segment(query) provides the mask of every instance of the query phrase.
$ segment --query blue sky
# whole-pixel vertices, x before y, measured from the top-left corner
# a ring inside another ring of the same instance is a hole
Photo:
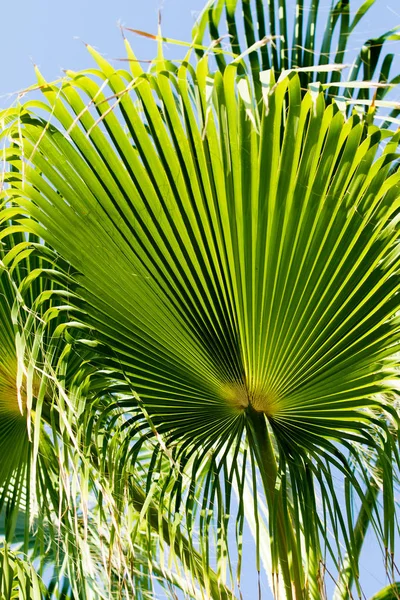
[[[4,28],[0,40],[0,53],[7,59],[2,61],[0,84],[1,106],[8,106],[9,99],[3,96],[24,88],[34,82],[33,63],[37,64],[47,79],[52,80],[62,74],[62,70],[67,68],[76,70],[92,65],[83,42],[90,43],[109,58],[120,58],[125,54],[118,23],[153,33],[157,31],[157,10],[162,9],[163,32],[171,37],[189,40],[191,29],[199,12],[204,4],[204,0],[120,0],[100,1],[88,0],[67,0],[62,2],[51,0],[19,0],[17,21],[12,2],[6,4],[6,12],[9,11],[8,19],[3,17],[3,24],[8,22],[9,26]],[[134,36],[134,45],[139,58],[148,59],[153,57],[155,50],[155,43],[138,36]],[[171,59],[174,55],[174,48],[167,50]]]
[[[191,27],[206,0],[67,0],[63,1],[45,0],[19,0],[18,4],[11,2],[5,3],[2,10],[3,24],[0,45],[1,56],[7,57],[2,61],[0,83],[0,106],[7,106],[10,101],[8,94],[21,89],[34,82],[32,63],[36,63],[50,81],[57,78],[65,68],[76,69],[88,67],[91,63],[83,42],[90,43],[109,58],[119,58],[123,56],[124,50],[117,23],[155,33],[157,28],[157,11],[162,8],[162,30],[165,36],[189,40]],[[377,0],[370,14],[359,26],[354,34],[351,46],[353,50],[358,49],[369,36],[383,32],[400,23],[400,3],[396,0]],[[152,58],[155,51],[154,43],[134,35],[133,43],[139,58]],[[321,17],[326,17],[330,6],[330,0],[321,0]],[[177,47],[168,47],[165,53],[172,58],[178,53]],[[352,0],[351,5],[355,7],[361,4],[361,0]],[[294,13],[296,0],[292,0]]]
[[[3,25],[0,40],[0,52],[3,57],[0,81],[0,106],[6,107],[16,98],[13,93],[34,83],[33,63],[37,64],[46,78],[50,80],[57,79],[65,68],[76,70],[93,65],[82,41],[89,43],[110,59],[123,58],[124,50],[118,22],[130,27],[153,33],[157,31],[157,11],[162,8],[162,29],[165,36],[189,41],[191,27],[204,4],[204,0],[98,0],[19,0],[19,2],[8,2],[2,7]],[[400,0],[378,0],[370,14],[357,28],[350,47],[355,53],[367,38],[384,32],[400,23]],[[366,544],[361,567],[361,578],[366,598],[386,584],[380,554],[369,537]],[[245,543],[243,600],[253,600],[256,586],[256,577],[250,538]],[[131,42],[139,59],[151,59],[156,52],[155,43],[138,36],[132,36]],[[330,7],[330,0],[321,0],[321,16],[326,17]],[[171,46],[165,50],[169,58],[177,57],[179,53],[176,47]],[[388,51],[395,51],[394,43],[388,43]],[[262,595],[265,600],[272,597],[266,590]],[[357,7],[361,4],[360,0],[352,1],[352,6]],[[293,0],[293,12],[296,6]]]

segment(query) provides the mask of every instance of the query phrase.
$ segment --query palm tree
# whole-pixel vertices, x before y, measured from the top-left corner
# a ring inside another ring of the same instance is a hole
[[[240,576],[243,559],[243,535],[254,534],[257,572],[265,569],[274,598],[326,598],[325,574],[334,572],[336,600],[362,595],[358,561],[367,528],[372,528],[382,546],[390,585],[378,597],[396,597],[394,551],[397,525],[395,500],[400,460],[398,445],[399,255],[397,239],[400,195],[398,104],[384,97],[398,82],[389,76],[393,53],[380,57],[385,41],[399,39],[396,29],[366,42],[345,76],[345,53],[349,36],[374,1],[366,0],[352,17],[349,1],[339,0],[329,13],[320,51],[316,53],[318,0],[297,0],[293,45],[288,45],[288,2],[210,0],[198,20],[183,60],[172,62],[164,58],[161,30],[156,37],[159,52],[146,73],[125,38],[128,70],[115,68],[89,46],[96,68],[67,74],[60,82],[48,83],[38,71],[35,89],[43,95],[2,112],[5,169],[1,208],[0,303],[0,449],[6,458],[0,465],[0,522],[5,537],[0,556],[0,590],[4,598],[151,598],[161,584],[170,598],[241,598]],[[338,33],[338,50],[330,48]]]

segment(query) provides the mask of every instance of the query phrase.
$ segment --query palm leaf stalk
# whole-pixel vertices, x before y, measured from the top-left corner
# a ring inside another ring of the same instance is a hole
[[[379,501],[375,482],[363,465],[357,448],[368,447],[380,464],[384,527],[375,528],[389,554],[394,552],[395,505],[393,484],[399,465],[396,401],[399,342],[399,257],[397,227],[400,197],[400,175],[397,169],[399,133],[376,124],[392,59],[385,60],[377,82],[371,82],[384,40],[397,38],[395,31],[381,37],[377,52],[366,53],[365,81],[343,81],[337,66],[328,64],[331,35],[340,19],[342,29],[336,61],[342,61],[347,37],[371,3],[365,2],[350,25],[348,3],[338,2],[329,16],[320,64],[312,67],[317,3],[313,3],[304,40],[310,52],[301,52],[303,29],[298,20],[290,66],[284,2],[280,2],[279,25],[272,3],[256,2],[257,37],[248,2],[243,2],[247,50],[241,54],[234,2],[209,3],[193,34],[198,59],[191,62],[192,51],[177,65],[163,59],[162,45],[150,71],[145,74],[125,39],[130,71],[117,70],[88,46],[98,68],[68,75],[59,85],[46,82],[38,71],[38,84],[45,101],[32,100],[3,113],[4,135],[12,142],[4,155],[12,170],[4,175],[3,220],[17,222],[9,231],[37,236],[64,259],[73,293],[67,300],[76,320],[66,327],[74,340],[77,324],[89,329],[91,339],[76,342],[97,349],[86,360],[103,374],[101,411],[126,411],[126,439],[119,449],[134,469],[143,444],[152,439],[153,454],[140,510],[142,514],[155,496],[166,511],[166,522],[158,509],[148,511],[149,526],[172,548],[184,548],[184,566],[213,598],[223,597],[227,571],[232,583],[228,537],[233,486],[238,491],[238,540],[243,534],[244,471],[252,469],[255,521],[259,532],[258,495],[266,495],[273,594],[283,585],[285,598],[324,598],[321,566],[327,550],[339,571],[346,560],[338,595],[345,598],[353,577],[359,594],[358,561],[363,535]],[[201,50],[205,28],[216,43],[220,39],[219,20],[225,7],[234,58],[216,49],[217,70],[212,70],[208,54]],[[215,529],[218,542],[216,562],[219,584],[210,577],[210,536]],[[345,507],[341,506],[334,485],[334,470],[346,479]],[[358,525],[353,522],[350,494],[355,494],[366,513]],[[82,415],[92,410],[83,392],[80,396]],[[336,86],[345,91],[332,99],[331,90]],[[335,531],[333,543],[329,542],[329,527]],[[92,452],[86,465],[97,462]],[[261,543],[256,532],[257,554]]]

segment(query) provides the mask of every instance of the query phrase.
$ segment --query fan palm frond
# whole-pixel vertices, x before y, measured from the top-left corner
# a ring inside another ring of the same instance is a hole
[[[394,551],[395,529],[394,483],[399,466],[398,439],[399,268],[398,227],[400,201],[400,174],[397,169],[400,132],[377,126],[376,111],[387,88],[371,83],[384,39],[397,38],[395,31],[383,36],[375,54],[371,43],[362,82],[344,82],[328,60],[333,29],[340,21],[344,40],[372,2],[366,1],[350,25],[348,3],[339,2],[332,10],[319,66],[312,65],[303,43],[313,52],[317,2],[306,30],[299,22],[290,66],[283,1],[278,32],[270,3],[256,2],[258,34],[247,2],[243,2],[247,50],[241,53],[234,2],[210,2],[193,35],[199,59],[191,62],[192,49],[179,65],[163,60],[161,43],[158,58],[146,74],[125,40],[131,71],[115,69],[89,46],[98,68],[68,74],[61,84],[50,84],[37,72],[44,101],[29,101],[2,114],[8,140],[2,220],[15,223],[5,231],[41,238],[64,263],[40,271],[44,279],[62,278],[68,316],[47,342],[45,371],[54,379],[58,423],[49,418],[55,432],[52,464],[68,465],[62,496],[66,546],[81,571],[77,581],[87,579],[91,567],[83,562],[87,541],[88,484],[99,498],[100,521],[112,528],[107,544],[116,549],[122,538],[121,516],[131,507],[141,518],[130,521],[128,557],[144,519],[157,537],[157,559],[165,553],[164,541],[181,566],[212,598],[229,597],[240,571],[246,485],[251,481],[254,504],[251,509],[259,563],[260,531],[266,531],[258,509],[266,498],[271,586],[276,596],[281,585],[287,598],[324,598],[323,572],[327,554],[340,574],[337,594],[345,599],[354,580],[359,592],[358,561],[366,527],[372,523],[389,556]],[[219,21],[225,7],[233,57],[214,52],[219,69],[212,70],[210,55],[202,50],[205,27],[217,44],[220,38]],[[235,511],[237,574],[232,565],[230,534]],[[86,510],[69,505],[71,489],[80,489]],[[144,451],[150,452],[147,477],[135,478]],[[378,83],[387,81],[391,59],[386,58]],[[366,448],[374,460],[376,475],[362,456]],[[334,478],[343,478],[343,499],[339,499]],[[265,31],[264,5],[270,12],[270,36]],[[345,93],[332,99],[331,91],[338,83]],[[17,263],[24,250],[22,246],[11,253]],[[383,491],[383,512],[378,512],[379,493]],[[59,299],[48,310],[63,311]],[[350,111],[354,101],[367,109]],[[337,62],[346,49],[340,40]],[[34,307],[50,299],[42,294]],[[352,501],[361,511],[355,520]],[[127,574],[126,554],[119,554]],[[216,557],[210,556],[215,535]],[[85,534],[78,533],[78,516]]]

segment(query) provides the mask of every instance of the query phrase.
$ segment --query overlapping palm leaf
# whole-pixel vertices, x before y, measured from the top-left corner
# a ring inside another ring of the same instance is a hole
[[[280,0],[209,0],[193,28],[192,36],[199,56],[204,54],[203,44],[209,39],[215,48],[229,50],[238,55],[253,45],[254,51],[248,56],[256,98],[260,99],[262,93],[258,75],[261,70],[272,69],[277,77],[284,70],[299,69],[304,93],[309,83],[317,81],[325,86],[327,98],[337,97],[351,106],[358,104],[359,108],[375,105],[389,109],[389,119],[382,119],[386,128],[399,113],[399,107],[385,100],[387,94],[399,81],[398,72],[392,77],[391,72],[396,54],[391,52],[384,54],[383,49],[400,39],[399,26],[368,39],[362,44],[355,44],[357,26],[376,4],[376,0],[365,0],[358,5],[356,12],[352,11],[354,5],[348,0],[332,1],[329,11],[322,11],[318,0],[297,0],[293,4]],[[217,53],[216,60],[219,68],[223,71],[229,62],[222,53]],[[376,82],[376,86],[353,84],[372,80]],[[335,63],[335,70],[329,67]]]

